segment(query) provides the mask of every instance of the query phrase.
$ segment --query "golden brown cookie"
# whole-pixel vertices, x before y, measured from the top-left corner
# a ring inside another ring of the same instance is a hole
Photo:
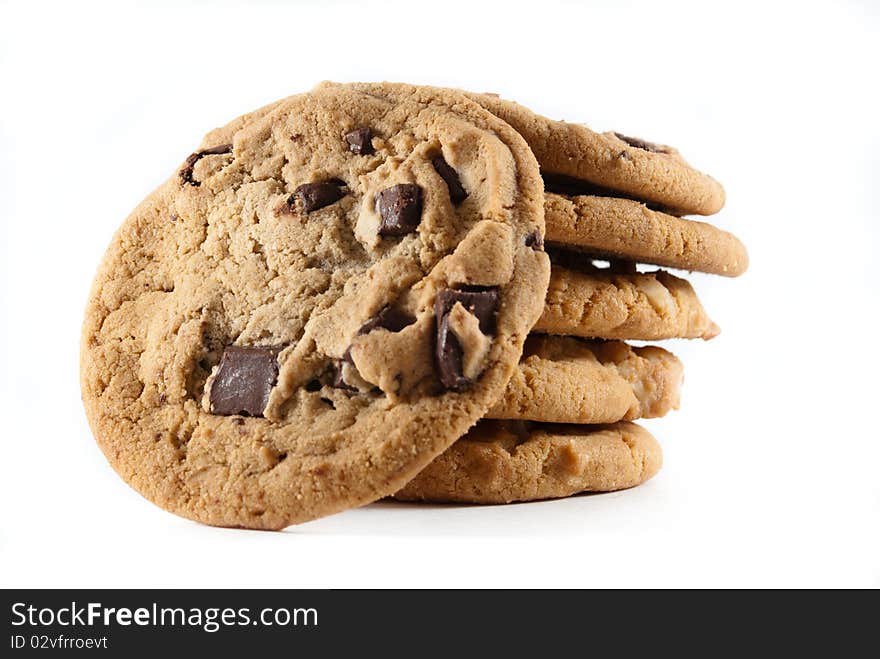
[[[602,426],[536,424],[483,420],[394,495],[397,500],[495,504],[565,497],[582,492],[605,492],[634,487],[653,477],[662,466],[662,449],[652,435],[636,424],[623,422]]]
[[[595,191],[620,197],[626,196],[655,204],[678,215],[692,213],[709,216],[723,208],[725,198],[724,189],[715,179],[692,168],[674,148],[611,132],[597,133],[582,124],[555,121],[539,115],[519,104],[488,94],[468,94],[523,135],[539,162],[543,173],[570,177],[601,188]]]
[[[546,242],[599,255],[642,263],[733,277],[741,275],[748,267],[747,250],[737,237],[708,223],[684,219],[650,209],[640,202],[618,198],[582,195],[570,197],[547,192],[545,199]]]
[[[624,340],[658,340],[674,338],[694,338],[711,339],[721,331],[706,313],[690,284],[686,281],[663,271],[648,273],[620,273],[597,268],[580,270],[570,269],[554,263],[543,314],[534,327],[535,332],[548,334]]]
[[[634,348],[618,341],[589,341],[575,338],[531,335],[526,342],[522,358],[502,397],[487,414],[487,418],[512,419],[561,423],[596,424],[663,416],[672,409],[678,409],[683,372],[683,364],[667,350],[653,346]]]
[[[498,399],[519,359],[524,338],[539,315],[549,273],[548,256],[532,246],[543,231],[543,189],[536,161],[520,135],[481,107],[451,92],[397,85],[377,85],[359,90],[343,85],[285,99],[212,132],[170,179],[133,211],[111,243],[95,280],[85,314],[81,368],[83,398],[93,431],[108,460],[127,482],[151,501],[182,516],[215,525],[276,529],[391,495],[460,436]]]

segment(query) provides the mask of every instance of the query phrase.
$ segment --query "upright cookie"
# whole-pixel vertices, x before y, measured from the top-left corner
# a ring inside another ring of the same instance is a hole
[[[605,492],[634,487],[653,477],[662,466],[662,450],[651,434],[636,424],[625,422],[604,426],[591,426],[536,424],[484,420],[435,460],[394,496],[397,500],[494,504],[565,497],[582,492]]]
[[[635,348],[618,341],[587,341],[575,338],[532,335],[527,339],[522,358],[503,395],[487,414],[486,418],[538,421],[557,423],[597,424],[663,416],[673,409],[678,409],[684,367],[676,357],[664,349],[654,346]]]
[[[626,196],[654,204],[678,215],[691,213],[709,215],[718,212],[724,206],[724,189],[715,179],[692,168],[674,148],[612,132],[596,133],[584,125],[552,120],[534,113],[526,107],[490,94],[467,94],[520,132],[529,144],[540,164],[543,173],[571,177],[594,186],[593,190],[580,194],[593,194],[604,189],[614,196]]]
[[[650,209],[640,202],[626,199],[584,195],[569,197],[547,192],[545,199],[546,241],[568,248],[579,249],[596,255],[642,263],[733,277],[741,275],[748,268],[748,256],[745,246],[732,234],[707,223],[684,219]]]
[[[82,388],[87,414],[101,448],[122,477],[148,499],[175,513],[214,525],[275,529],[362,504],[394,492],[467,430],[502,393],[529,330],[540,313],[549,271],[547,255],[532,246],[543,231],[542,185],[536,161],[517,132],[475,104],[451,92],[383,84],[362,92],[342,85],[284,99],[214,132],[181,166],[175,176],[144,201],[122,225],[99,268],[86,311],[82,347]]]
[[[534,332],[581,337],[624,340],[660,340],[674,338],[694,338],[711,339],[720,332],[719,327],[710,319],[689,283],[664,271],[647,273],[617,272],[609,269],[589,268],[586,264],[574,270],[554,263],[543,314],[534,327]]]

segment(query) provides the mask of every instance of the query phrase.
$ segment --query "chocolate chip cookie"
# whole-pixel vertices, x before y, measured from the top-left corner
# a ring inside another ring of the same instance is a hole
[[[673,354],[657,346],[633,347],[618,341],[589,341],[575,338],[532,335],[527,339],[521,361],[514,373],[503,396],[487,413],[486,418],[586,424],[612,423],[617,421],[661,417],[679,406],[681,384],[683,379],[683,365]]]
[[[714,338],[721,331],[707,314],[688,281],[662,271],[638,273],[632,264],[622,264],[626,271],[620,271],[614,263],[611,268],[591,268],[587,261],[575,269],[554,262],[544,311],[534,328],[536,332],[559,335],[622,340],[660,340],[674,338]]]
[[[100,265],[85,314],[81,366],[83,398],[92,429],[107,458],[126,481],[151,501],[180,515],[213,525],[274,529],[360,505],[395,492],[468,429],[500,397],[519,358],[524,338],[540,314],[549,275],[548,256],[538,248],[544,230],[542,185],[538,165],[523,139],[505,123],[456,92],[396,85],[327,87],[279,101],[213,132],[166,183],[147,198],[123,223]]]
[[[693,213],[708,216],[719,211],[724,206],[725,196],[722,186],[715,180],[691,167],[674,148],[614,132],[598,133],[581,124],[555,121],[539,115],[521,105],[490,94],[468,94],[475,100],[522,134],[535,154],[544,173],[559,180],[567,180],[578,187],[576,194],[598,194],[642,200],[675,215]],[[553,190],[552,183],[547,188]]]
[[[681,218],[648,208],[645,204],[628,199],[590,195],[568,196],[547,192],[545,198],[546,240],[551,244],[584,251],[595,255],[641,263],[733,277],[743,274],[748,266],[748,255],[745,247],[737,237],[710,224]]]
[[[651,434],[636,424],[625,422],[602,426],[559,425],[484,420],[452,446],[395,495],[397,500],[494,504],[564,497],[583,492],[605,492],[634,487],[653,477],[662,466],[662,450]]]

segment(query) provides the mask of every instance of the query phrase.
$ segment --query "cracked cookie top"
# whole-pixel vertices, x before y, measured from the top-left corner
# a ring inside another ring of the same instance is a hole
[[[144,496],[177,514],[215,525],[275,529],[365,503],[393,493],[470,427],[502,393],[529,330],[540,314],[549,276],[549,260],[542,250],[543,198],[538,166],[519,134],[473,102],[451,91],[387,84],[349,86],[325,83],[310,93],[284,99],[211,132],[171,178],[136,209],[119,230],[100,267],[87,308],[82,345],[82,387],[87,412],[100,446],[119,473]]]

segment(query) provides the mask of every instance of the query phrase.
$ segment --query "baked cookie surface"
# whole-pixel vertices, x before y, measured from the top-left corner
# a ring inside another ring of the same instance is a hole
[[[652,203],[677,215],[686,214],[712,215],[723,207],[725,199],[724,189],[718,181],[690,166],[675,148],[612,132],[597,133],[582,124],[557,121],[538,115],[520,104],[489,94],[467,94],[473,99],[508,123],[526,139],[545,173],[567,177],[596,186],[615,196],[625,196]]]
[[[584,195],[570,196],[547,193],[545,199],[546,242],[601,255],[634,262],[735,277],[744,273],[748,266],[748,256],[745,246],[737,237],[708,223],[676,217],[650,208],[640,202],[627,199]]]
[[[623,422],[602,426],[557,425],[484,420],[448,449],[394,496],[397,500],[489,504],[496,504],[564,497],[583,492],[606,492],[634,487],[653,477],[662,466],[662,451],[660,445],[649,432],[634,423]]]
[[[538,333],[618,340],[659,340],[675,338],[708,339],[716,337],[720,330],[707,314],[689,282],[663,271],[641,273],[633,271],[619,272],[606,268],[590,268],[585,262],[576,269],[565,267],[554,262],[544,310],[533,330]]]
[[[148,197],[120,227],[99,269],[86,310],[82,344],[81,381],[87,416],[102,450],[122,477],[149,500],[182,516],[215,525],[275,529],[373,501],[397,490],[480,418],[501,393],[519,358],[524,338],[541,311],[549,273],[548,256],[533,245],[543,231],[542,185],[536,162],[519,134],[476,104],[451,92],[403,85],[329,86],[277,102],[212,132],[169,181]]]
[[[599,424],[642,418],[661,417],[679,406],[684,366],[673,354],[657,346],[633,347],[618,341],[589,341],[568,337],[531,335],[526,342],[521,360],[501,398],[487,413],[486,418],[537,421],[557,423]]]

